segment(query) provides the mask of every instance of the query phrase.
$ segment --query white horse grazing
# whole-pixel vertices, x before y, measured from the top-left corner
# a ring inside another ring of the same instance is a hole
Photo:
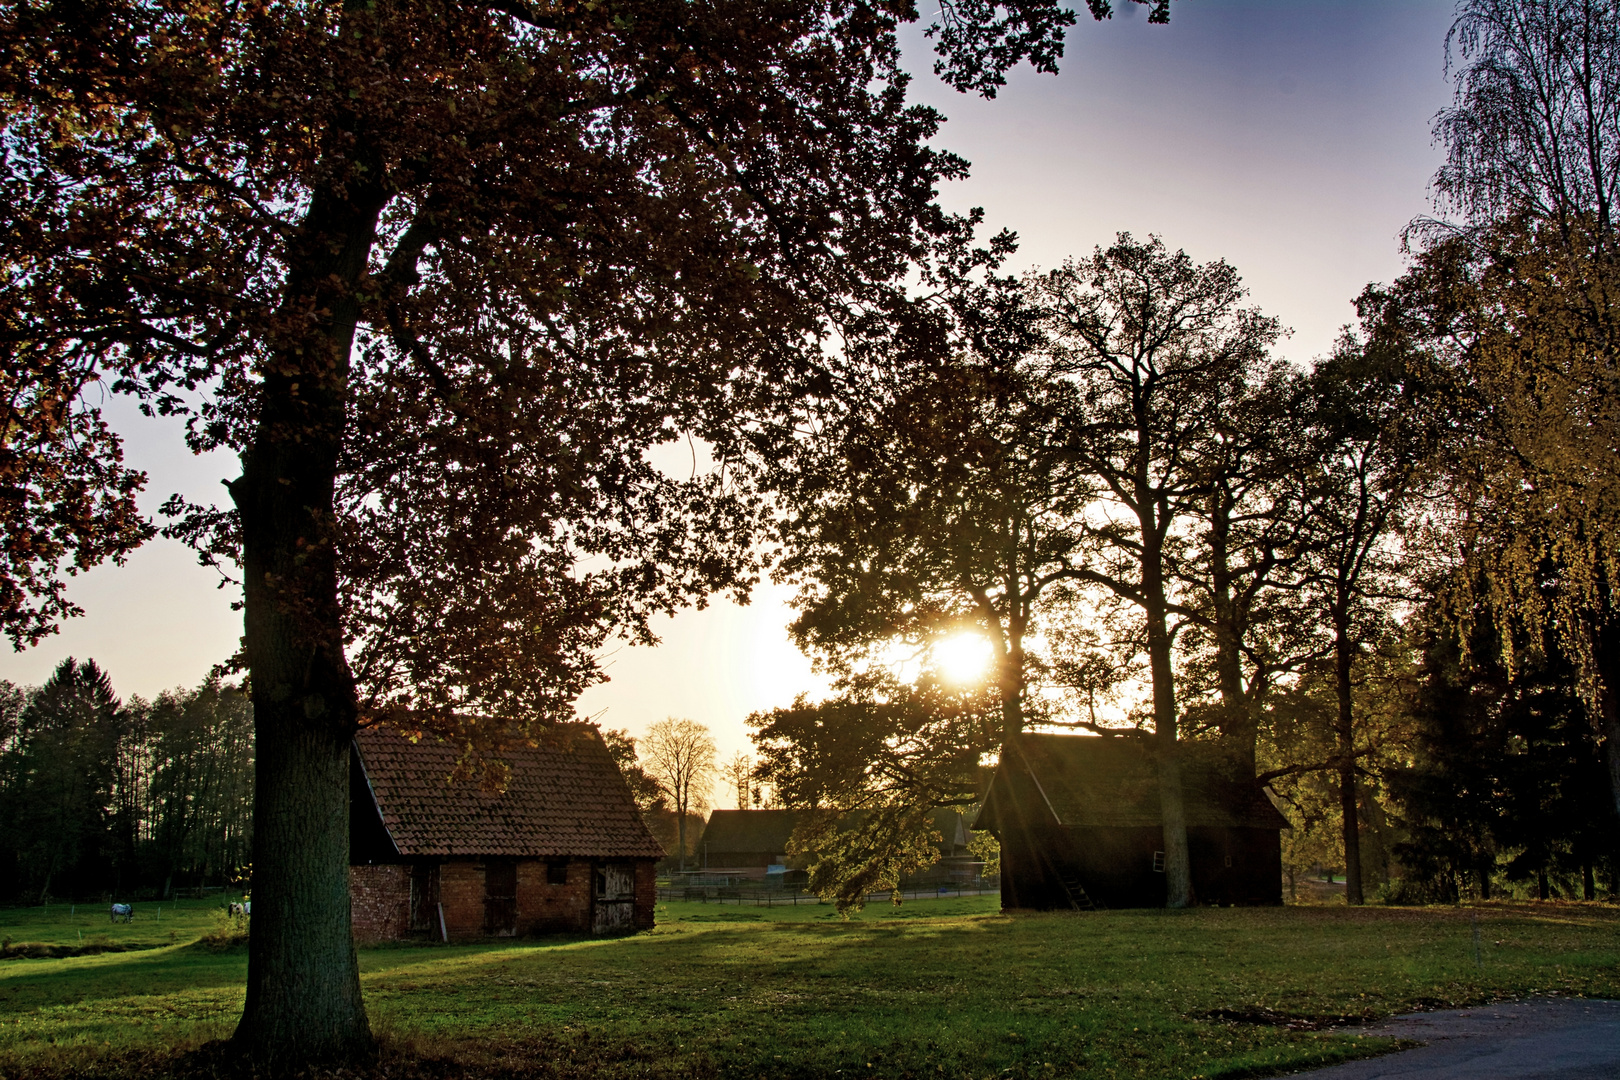
[[[110,906],[110,921],[115,922],[121,920],[127,923],[132,919],[133,913],[133,905],[129,904],[115,903]]]

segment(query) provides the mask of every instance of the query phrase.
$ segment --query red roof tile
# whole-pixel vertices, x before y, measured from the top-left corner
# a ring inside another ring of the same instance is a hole
[[[477,779],[450,781],[459,756],[457,747],[425,738],[416,743],[389,731],[365,730],[355,740],[367,784],[391,838],[401,856],[496,855],[522,857],[556,856],[658,858],[665,853],[648,831],[624,781],[594,726],[570,724],[552,727],[536,749],[521,748],[500,755],[511,771],[504,792],[486,792]]]

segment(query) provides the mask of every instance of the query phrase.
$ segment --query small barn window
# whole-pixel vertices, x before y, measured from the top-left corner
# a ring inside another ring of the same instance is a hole
[[[564,859],[551,859],[546,862],[546,884],[551,885],[566,885],[568,876],[568,861]]]
[[[1161,873],[1165,872],[1165,853],[1161,851],[1154,851],[1152,859],[1152,872]]]

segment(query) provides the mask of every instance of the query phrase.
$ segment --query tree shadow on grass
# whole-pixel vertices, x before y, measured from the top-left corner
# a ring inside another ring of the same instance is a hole
[[[6,1012],[70,1003],[167,994],[180,991],[244,987],[246,978],[247,953],[245,947],[215,950],[196,942],[189,945],[61,959],[16,959],[0,963],[0,988]]]

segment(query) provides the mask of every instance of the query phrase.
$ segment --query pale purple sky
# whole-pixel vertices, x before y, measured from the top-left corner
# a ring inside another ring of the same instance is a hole
[[[1442,52],[1453,0],[1175,0],[1170,26],[1147,26],[1144,9],[1120,0],[1112,23],[1081,22],[1072,31],[1061,76],[1018,72],[994,102],[956,95],[932,78],[919,35],[907,37],[918,78],[913,91],[950,117],[939,142],[972,161],[973,176],[942,193],[951,209],[985,206],[991,228],[1009,227],[1022,237],[1017,267],[1048,267],[1110,241],[1117,230],[1156,235],[1200,261],[1224,257],[1242,273],[1256,304],[1294,330],[1279,352],[1302,364],[1326,351],[1339,327],[1353,319],[1352,299],[1368,281],[1390,281],[1402,268],[1397,234],[1409,219],[1428,210],[1428,182],[1441,158],[1428,133],[1431,118],[1449,99]],[[611,681],[586,693],[579,710],[636,733],[665,716],[685,716],[711,726],[725,756],[748,748],[744,717],[816,688],[808,664],[786,641],[785,591],[766,586],[748,609],[723,603],[661,623],[659,648],[621,648],[606,660]],[[64,655],[97,659],[125,696],[198,683],[210,666],[230,654],[241,630],[231,593],[177,544],[159,540],[137,553],[125,567],[102,567],[75,581],[71,593],[88,613],[33,651],[0,654],[0,678],[38,684]],[[183,450],[176,425],[139,417],[125,402],[113,401],[109,412],[129,441],[129,459],[152,476],[144,506],[153,510],[171,491],[220,500],[219,481],[236,473],[230,457],[193,458]]]

